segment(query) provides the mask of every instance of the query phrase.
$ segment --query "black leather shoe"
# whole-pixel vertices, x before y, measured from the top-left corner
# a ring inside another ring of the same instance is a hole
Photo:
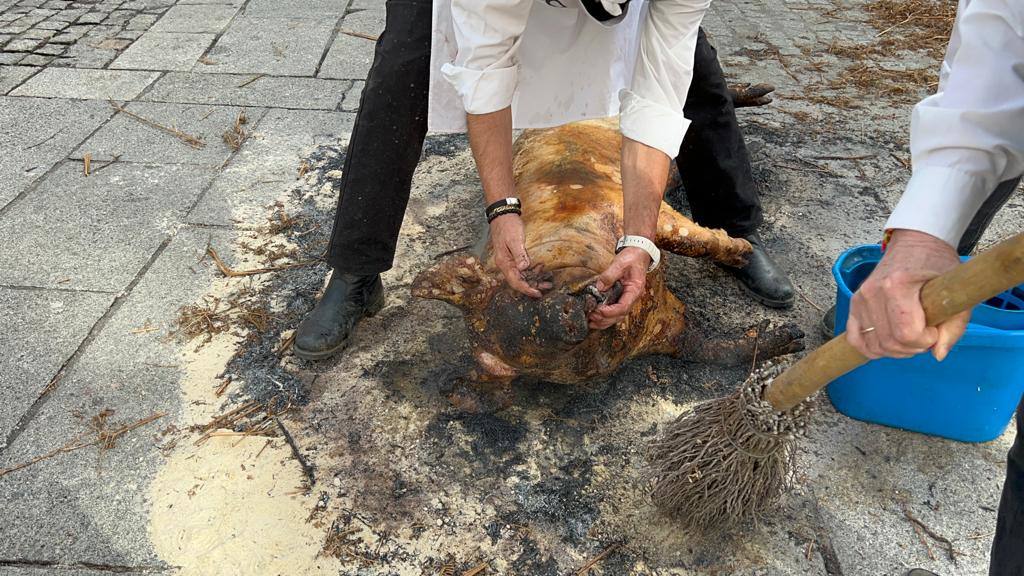
[[[344,350],[350,342],[352,333],[356,325],[362,318],[372,316],[383,307],[385,298],[382,282],[379,275],[360,276],[343,274],[334,272],[322,296],[310,314],[301,322],[296,331],[293,349],[295,355],[306,360],[319,360],[328,358]]]
[[[722,265],[721,267],[737,278],[745,289],[759,302],[766,306],[774,308],[790,308],[794,301],[795,289],[783,270],[777,265],[766,251],[759,236],[755,233],[744,238],[752,245],[753,251],[748,257],[747,266],[736,268]]]

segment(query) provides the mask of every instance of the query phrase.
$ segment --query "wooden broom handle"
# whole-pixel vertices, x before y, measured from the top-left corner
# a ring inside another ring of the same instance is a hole
[[[940,324],[949,318],[1024,282],[1024,232],[1007,239],[976,257],[925,284],[922,290],[921,299],[928,325],[933,326]],[[765,397],[779,412],[790,409],[835,379],[866,363],[868,359],[851,346],[843,333],[808,354],[777,377],[766,391]]]

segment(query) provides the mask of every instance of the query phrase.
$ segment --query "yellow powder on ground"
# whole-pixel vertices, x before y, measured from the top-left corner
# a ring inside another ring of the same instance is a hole
[[[250,576],[293,574],[335,576],[341,568],[337,559],[319,556],[326,530],[306,521],[316,504],[316,498],[302,494],[303,473],[283,438],[215,436],[195,447],[196,434],[187,434],[182,437],[151,485],[149,534],[156,552],[169,565],[180,567],[179,576],[245,575]],[[207,422],[220,411],[224,399],[215,397],[216,379],[234,350],[235,342],[231,336],[220,336],[197,352],[189,352],[186,358],[187,375],[182,384],[183,402],[186,412],[182,427]]]

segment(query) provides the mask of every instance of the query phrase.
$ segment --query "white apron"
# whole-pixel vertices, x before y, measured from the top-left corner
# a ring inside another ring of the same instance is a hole
[[[512,101],[513,124],[515,129],[549,127],[585,119],[619,115],[619,90],[629,87],[636,58],[639,25],[642,9],[646,9],[643,0],[633,0],[625,18],[610,28],[591,18],[578,0],[566,0],[567,7],[553,6],[538,0],[531,10],[518,52],[518,84]],[[466,120],[462,99],[441,72],[442,64],[454,62],[457,49],[450,11],[450,0],[434,0],[429,95],[428,130],[435,132],[465,132]]]

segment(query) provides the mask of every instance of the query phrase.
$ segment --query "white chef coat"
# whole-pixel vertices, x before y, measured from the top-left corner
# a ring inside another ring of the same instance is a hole
[[[959,0],[957,19],[942,67],[938,92],[916,105],[912,116],[911,139],[913,174],[902,197],[886,224],[886,229],[912,229],[934,235],[955,247],[983,203],[999,183],[1024,174],[1024,3],[1019,0]]]
[[[428,127],[433,131],[465,131],[465,113],[484,114],[512,106],[514,128],[548,127],[578,120],[621,114],[620,125],[623,134],[675,157],[689,123],[681,111],[692,79],[697,30],[711,0],[634,0],[622,20],[607,26],[591,18],[578,0],[435,0]]]

